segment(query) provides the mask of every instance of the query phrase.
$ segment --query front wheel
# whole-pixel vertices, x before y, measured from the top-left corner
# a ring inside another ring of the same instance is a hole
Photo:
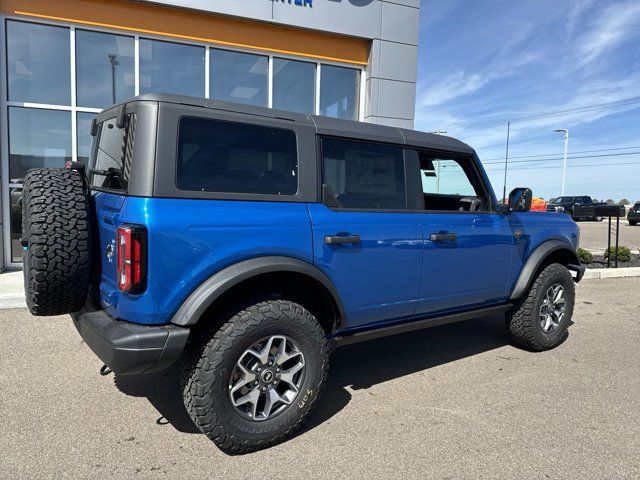
[[[232,310],[220,319],[221,325],[189,346],[182,374],[183,397],[186,409],[197,427],[224,451],[231,453],[244,453],[271,446],[288,438],[298,429],[318,397],[328,372],[328,343],[323,330],[313,315],[299,304],[286,300],[266,300],[252,302]]]
[[[632,226],[636,226],[638,222],[636,221],[629,221],[629,224]]]
[[[541,351],[554,348],[562,342],[566,334],[573,312],[575,301],[575,285],[570,272],[565,266],[557,263],[552,263],[542,269],[529,289],[507,314],[506,319],[506,324],[511,337],[516,344],[535,351]]]

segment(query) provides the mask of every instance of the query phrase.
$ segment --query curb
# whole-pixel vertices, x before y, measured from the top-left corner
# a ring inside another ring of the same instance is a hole
[[[0,274],[0,309],[5,309],[26,308],[23,283],[22,270],[8,270]]]
[[[0,309],[13,309],[26,308],[26,302],[24,296],[0,296]]]
[[[601,256],[605,254],[606,249],[601,249],[585,248],[583,249],[594,255]],[[635,248],[634,248],[630,251],[635,255],[640,254],[640,250]],[[614,246],[616,245],[612,245],[612,247]]]
[[[625,267],[623,268],[614,268],[592,269],[587,268],[584,275],[583,279],[599,279],[612,278],[635,277],[640,277],[640,267]]]

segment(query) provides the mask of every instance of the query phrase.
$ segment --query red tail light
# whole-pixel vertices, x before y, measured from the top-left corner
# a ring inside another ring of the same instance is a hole
[[[117,233],[117,279],[118,287],[121,291],[131,293],[138,293],[146,289],[146,229],[141,226],[132,226],[126,225],[118,228]]]

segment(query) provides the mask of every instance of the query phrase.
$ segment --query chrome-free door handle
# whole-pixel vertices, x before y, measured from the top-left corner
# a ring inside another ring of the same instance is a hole
[[[432,233],[430,236],[430,240],[434,242],[454,241],[457,239],[457,235],[454,233]]]
[[[334,236],[324,236],[324,243],[328,245],[353,244],[360,244],[360,235],[336,235]]]

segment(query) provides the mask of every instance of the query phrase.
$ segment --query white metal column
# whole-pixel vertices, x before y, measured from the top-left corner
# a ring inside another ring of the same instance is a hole
[[[207,45],[205,48],[205,84],[204,86],[205,98],[210,98],[210,86],[209,88],[210,82],[210,49]]]
[[[0,92],[1,96],[0,107],[0,165],[1,185],[0,189],[2,208],[2,231],[4,247],[0,253],[3,257],[5,266],[11,266],[10,210],[9,185],[9,167],[8,144],[8,113],[7,100],[8,92],[7,88],[6,55],[3,55],[0,70]],[[6,35],[5,28],[6,22],[5,17],[0,17],[0,47],[2,52],[6,52]]]
[[[70,29],[70,59],[71,97],[71,155],[72,161],[77,161],[77,118],[76,109],[77,105],[76,92],[76,60],[75,37],[76,32],[73,26]]]
[[[359,113],[358,117],[359,121],[363,122],[365,121],[366,103],[366,69],[361,69],[359,91],[359,104],[358,102]]]

